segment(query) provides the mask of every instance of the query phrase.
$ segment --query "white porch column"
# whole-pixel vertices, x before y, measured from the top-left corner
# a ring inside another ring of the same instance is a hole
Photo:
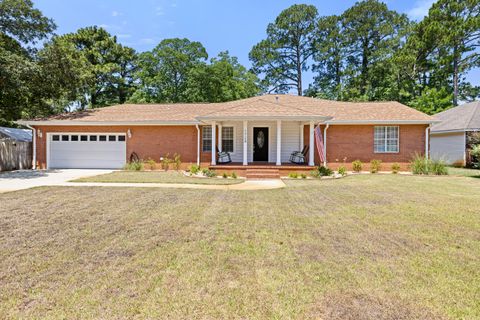
[[[299,148],[298,150],[302,151],[304,146],[304,126],[302,122],[300,125],[300,135]]]
[[[248,123],[247,121],[243,121],[243,165],[248,165],[248,158],[247,160],[248,154],[248,133],[247,135],[248,129]]]
[[[221,153],[223,151],[222,144],[222,123],[219,123],[218,126],[218,148]]]
[[[310,166],[314,166],[314,126],[314,122],[312,121],[310,121],[309,140],[309,161],[308,165]]]
[[[276,165],[279,166],[281,165],[281,140],[282,122],[281,120],[277,120],[277,150],[276,161]]]
[[[211,125],[211,131],[212,129],[211,137],[212,135],[212,140],[211,147],[212,145],[211,153],[212,157],[211,162],[212,165],[216,165],[216,123],[214,120]]]

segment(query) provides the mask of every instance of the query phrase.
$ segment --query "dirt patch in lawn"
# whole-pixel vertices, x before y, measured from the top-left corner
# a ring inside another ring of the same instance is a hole
[[[435,314],[427,309],[402,300],[398,298],[382,297],[359,293],[345,292],[337,292],[337,293],[326,295],[313,310],[311,317],[317,319],[340,320],[420,320],[428,319],[433,320],[440,320],[445,318]]]

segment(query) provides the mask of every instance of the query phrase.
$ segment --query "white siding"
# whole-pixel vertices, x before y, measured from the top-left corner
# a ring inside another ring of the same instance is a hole
[[[290,154],[294,151],[301,150],[300,143],[300,122],[282,121],[282,147],[281,158],[282,162],[288,162]],[[269,127],[269,162],[276,162],[276,150],[277,146],[276,121],[248,121],[248,150],[247,154],[248,162],[253,162],[253,127]],[[222,126],[234,126],[235,138],[234,151],[231,156],[233,162],[243,162],[243,121],[227,122],[226,121],[221,123]]]
[[[432,159],[439,160],[445,160],[448,164],[459,163],[457,162],[464,163],[465,149],[465,137],[463,132],[459,133],[433,134],[430,138],[430,151]]]

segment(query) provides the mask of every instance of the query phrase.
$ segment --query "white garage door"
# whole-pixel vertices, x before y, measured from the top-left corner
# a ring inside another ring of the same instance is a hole
[[[124,166],[126,162],[126,139],[124,133],[53,133],[48,135],[48,168],[87,168],[110,169],[120,168]]]

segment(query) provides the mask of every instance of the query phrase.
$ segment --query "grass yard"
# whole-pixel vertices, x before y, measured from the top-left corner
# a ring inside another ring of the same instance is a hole
[[[461,177],[428,177],[384,175],[359,175],[337,180],[286,180],[288,188],[253,192],[214,190],[71,187],[37,188],[0,195],[0,313],[4,318],[67,319],[297,319],[480,319],[480,179]]]
[[[480,170],[474,169],[463,168],[449,167],[448,170],[450,175],[463,176],[469,177],[480,178]]]
[[[74,180],[74,182],[86,182],[127,183],[170,183],[193,184],[208,184],[225,185],[236,184],[244,182],[244,179],[202,178],[185,176],[183,173],[175,171],[116,171],[111,173]]]

